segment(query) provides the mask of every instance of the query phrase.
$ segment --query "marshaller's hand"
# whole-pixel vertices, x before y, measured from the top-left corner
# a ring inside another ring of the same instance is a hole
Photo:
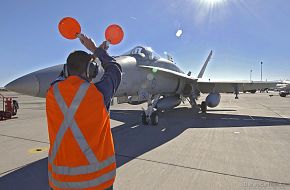
[[[95,52],[97,48],[94,41],[90,38],[83,34],[78,34],[77,36],[80,40],[81,43],[89,50],[93,53]]]
[[[103,49],[105,50],[108,50],[109,46],[107,41],[103,41],[101,45],[98,47]]]

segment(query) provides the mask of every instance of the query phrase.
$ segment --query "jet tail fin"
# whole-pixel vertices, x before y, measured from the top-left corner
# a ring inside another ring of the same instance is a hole
[[[201,69],[200,73],[199,73],[197,78],[202,78],[208,63],[210,60],[212,56],[213,52],[211,49],[210,53],[207,58],[204,64],[203,65],[202,69]]]

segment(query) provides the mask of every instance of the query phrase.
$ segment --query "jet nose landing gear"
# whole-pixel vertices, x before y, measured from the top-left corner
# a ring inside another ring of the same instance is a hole
[[[142,119],[142,124],[147,125],[149,124],[149,119],[146,115],[145,111],[141,113],[143,114],[141,115]]]
[[[145,110],[144,108],[141,116],[142,120],[142,124],[147,125],[150,123],[153,125],[158,125],[159,121],[159,118],[157,109],[155,108],[158,101],[160,97],[160,95],[156,95],[153,97],[153,101],[151,98],[147,100],[148,106],[149,107]]]
[[[154,110],[152,114],[150,115],[152,116],[146,115],[145,111],[141,113],[143,114],[141,116],[142,118],[142,124],[147,125],[151,122],[152,125],[158,125],[159,121],[159,117],[158,112],[157,110]]]
[[[151,120],[152,125],[157,125],[159,121],[159,118],[157,110],[153,112],[150,118]]]

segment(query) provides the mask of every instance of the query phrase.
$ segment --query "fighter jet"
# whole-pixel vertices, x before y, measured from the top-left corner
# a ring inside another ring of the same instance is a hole
[[[202,77],[213,53],[211,50],[200,72],[196,78],[192,76],[190,71],[186,75],[173,61],[171,56],[167,59],[163,58],[156,53],[149,47],[137,46],[128,52],[119,56],[115,56],[116,61],[121,65],[123,70],[122,77],[122,81],[115,95],[118,103],[141,104],[147,101],[147,107],[143,109],[142,116],[142,124],[148,124],[157,125],[159,120],[158,111],[173,109],[185,101],[189,101],[193,110],[204,113],[207,111],[207,107],[215,107],[219,105],[221,98],[220,93],[227,92],[234,92],[237,100],[239,92],[256,89],[263,89],[275,86],[277,83],[269,82],[209,82],[198,81]],[[28,74],[13,81],[6,85],[6,89],[28,95],[40,97],[45,97],[47,91],[50,85],[59,75],[63,68],[63,64],[47,68]],[[200,105],[196,103],[201,93],[209,93],[206,98]],[[102,74],[100,74],[92,82],[96,82],[100,79]],[[103,72],[101,67],[99,67],[99,73]]]

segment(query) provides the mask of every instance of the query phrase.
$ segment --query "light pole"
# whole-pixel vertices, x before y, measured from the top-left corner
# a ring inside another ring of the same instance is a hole
[[[252,80],[252,68],[250,71],[250,83]]]
[[[263,62],[261,62],[261,82],[262,80],[262,73],[263,69],[262,71]]]

